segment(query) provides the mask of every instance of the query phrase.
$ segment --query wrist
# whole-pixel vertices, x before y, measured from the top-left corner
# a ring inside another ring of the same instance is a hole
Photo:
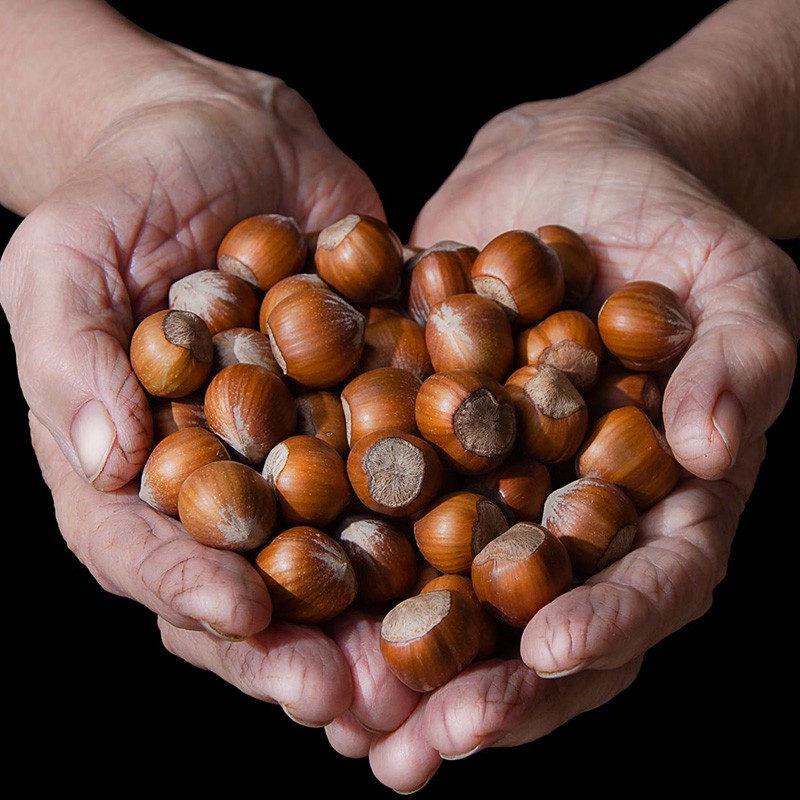
[[[800,144],[800,98],[796,76],[800,71],[800,13],[784,0],[759,0],[750,3],[730,2],[676,44],[630,74],[573,98],[588,113],[596,113],[631,131],[701,180],[709,189],[765,234],[778,238],[800,236],[800,173],[796,167]]]
[[[0,113],[6,123],[0,131],[0,162],[13,166],[0,176],[0,203],[21,214],[26,214],[52,192],[105,134],[139,110],[185,99],[262,94],[265,77],[201,57],[144,33],[104,4],[93,0],[10,0],[8,6],[0,5],[0,71],[5,77],[0,89]]]

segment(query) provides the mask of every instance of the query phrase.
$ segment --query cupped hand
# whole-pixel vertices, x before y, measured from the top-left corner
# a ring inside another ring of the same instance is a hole
[[[271,603],[263,582],[242,555],[209,549],[192,541],[177,522],[154,511],[137,497],[136,480],[151,447],[152,425],[147,399],[130,367],[127,350],[134,326],[148,313],[165,306],[169,284],[192,271],[215,266],[215,250],[227,230],[245,216],[274,211],[294,216],[305,229],[319,228],[354,210],[381,215],[381,204],[368,178],[325,136],[307,102],[276,78],[229,67],[165,45],[163,59],[170,64],[130,94],[137,100],[104,123],[90,149],[21,224],[2,257],[0,292],[16,348],[21,386],[30,408],[34,447],[45,479],[52,492],[59,525],[68,544],[106,590],[138,600],[160,616],[166,646],[186,659],[212,669],[252,695],[282,703],[290,716],[313,725],[328,722],[351,705],[352,686],[343,654],[320,629],[270,623]]]
[[[695,326],[694,338],[664,391],[663,418],[668,440],[686,475],[672,494],[644,514],[633,552],[542,609],[523,631],[519,660],[481,662],[422,699],[403,725],[395,729],[373,723],[372,727],[391,732],[379,735],[365,729],[349,714],[328,727],[329,740],[342,753],[368,755],[377,778],[400,792],[422,787],[445,757],[460,757],[486,747],[516,745],[533,740],[576,715],[610,699],[635,678],[644,653],[659,640],[707,611],[714,587],[724,576],[737,520],[754,485],[765,450],[765,432],[784,407],[790,391],[800,328],[800,280],[795,266],[769,239],[740,219],[696,179],[659,150],[645,131],[623,123],[596,94],[522,106],[501,114],[480,131],[462,162],[418,216],[412,242],[426,246],[445,238],[480,246],[504,230],[562,223],[584,235],[597,257],[600,271],[587,310],[596,312],[603,298],[626,280],[647,279],[670,285],[686,303]]]

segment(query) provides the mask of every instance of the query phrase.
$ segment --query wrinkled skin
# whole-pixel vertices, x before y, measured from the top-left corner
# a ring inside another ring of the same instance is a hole
[[[461,757],[486,747],[519,745],[543,735],[573,716],[609,700],[634,680],[646,650],[666,635],[703,614],[711,604],[713,588],[723,579],[737,522],[765,454],[765,431],[784,406],[790,389],[799,321],[797,269],[779,248],[732,213],[691,176],[655,150],[645,135],[582,108],[580,98],[525,106],[499,115],[479,133],[463,161],[419,215],[413,241],[424,245],[447,237],[481,245],[509,227],[532,229],[555,220],[584,233],[599,258],[599,276],[590,305],[595,311],[604,297],[624,281],[640,278],[666,282],[686,301],[697,330],[690,347],[666,386],[664,412],[668,440],[687,472],[674,493],[644,514],[633,552],[542,609],[523,631],[519,660],[479,663],[420,701],[403,726],[381,737],[358,727],[358,707],[326,729],[333,747],[348,755],[368,755],[377,778],[397,790],[409,791],[425,785],[444,757]],[[718,395],[729,391],[742,401],[714,410]],[[368,727],[389,731],[394,726],[371,715]],[[356,684],[379,683],[377,676],[357,677]],[[344,650],[350,649],[349,640],[336,635]],[[358,667],[366,672],[373,662],[365,660]],[[728,444],[711,419],[714,414]],[[371,647],[362,637],[359,649]]]
[[[255,696],[279,702],[296,719],[315,724],[330,721],[350,706],[352,688],[346,663],[338,647],[318,629],[270,623],[271,605],[263,581],[242,556],[199,546],[180,527],[139,500],[135,481],[150,449],[152,424],[145,396],[130,368],[126,350],[136,322],[165,303],[169,284],[192,271],[215,266],[215,249],[227,230],[241,218],[270,209],[295,216],[304,228],[321,227],[354,210],[381,215],[381,204],[368,178],[324,135],[307,103],[279,80],[214,64],[192,55],[182,73],[163,80],[158,95],[105,130],[94,148],[61,185],[22,222],[3,256],[1,291],[17,352],[22,389],[30,406],[33,442],[45,479],[53,494],[58,523],[68,545],[107,591],[135,599],[161,616],[166,626],[211,632],[196,635],[214,645],[222,673]],[[71,442],[72,417],[85,405],[98,406],[98,399],[116,426],[116,437],[101,470],[78,457]],[[196,643],[178,644],[167,634],[167,645],[190,662],[201,663]],[[230,640],[252,637],[229,651]],[[81,476],[95,477],[93,487]]]
[[[476,664],[442,688],[421,698],[389,675],[377,651],[379,621],[356,611],[345,614],[327,630],[273,622],[266,589],[242,556],[206,549],[139,500],[131,480],[138,474],[150,446],[151,424],[144,396],[127,363],[126,348],[136,321],[164,303],[169,283],[196,269],[213,266],[215,245],[236,220],[267,208],[296,216],[304,228],[317,228],[353,210],[381,214],[380,201],[368,180],[322,133],[305,101],[273,79],[237,71],[219,73],[195,58],[187,76],[114,123],[57,189],[24,220],[3,257],[0,290],[17,348],[22,386],[31,409],[33,440],[65,540],[105,589],[135,599],[158,614],[166,648],[260,699],[279,703],[300,723],[326,726],[331,745],[348,757],[368,756],[377,779],[402,792],[421,787],[445,758],[530,741],[621,692],[635,677],[647,647],[707,610],[713,588],[724,575],[736,523],[764,456],[764,432],[788,398],[798,333],[798,280],[795,268],[767,239],[735,216],[689,175],[654,149],[646,135],[583,108],[577,98],[508,111],[486,126],[455,173],[421,212],[412,238],[421,245],[448,238],[481,245],[503,230],[559,222],[584,233],[601,262],[592,307],[625,279],[663,280],[685,299],[696,325],[696,336],[664,395],[669,444],[689,472],[675,493],[645,514],[635,552],[541,610],[522,634],[520,659]],[[105,457],[91,464],[73,448],[72,418],[83,406],[99,402],[115,425],[116,437]],[[716,402],[727,391],[739,399]]]

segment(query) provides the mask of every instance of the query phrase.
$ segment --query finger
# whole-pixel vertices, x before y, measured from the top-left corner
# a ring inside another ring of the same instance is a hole
[[[431,695],[423,695],[416,709],[399,729],[389,734],[376,738],[370,751],[369,760],[374,776],[385,785],[402,794],[409,794],[420,790],[429,782],[441,765],[442,761],[438,751],[425,739],[425,707]]]
[[[192,540],[178,522],[159,513],[141,501],[134,485],[112,492],[99,492],[84,481],[71,469],[49,433],[39,422],[32,418],[33,439],[44,477],[53,494],[57,520],[68,546],[89,569],[105,589],[136,600],[177,626],[195,629],[204,628],[222,637],[235,639],[251,635],[265,628],[270,622],[271,602],[263,581],[252,566],[239,554],[206,547]]]
[[[346,757],[355,759],[367,757],[376,735],[367,731],[355,716],[348,710],[330,723],[325,729],[328,740],[335,751]]]
[[[337,646],[318,627],[275,621],[267,629],[240,642],[225,642],[204,633],[177,628],[161,618],[159,624],[164,645],[172,653],[198,667],[212,671],[237,688],[256,699],[279,704],[293,721],[311,727],[322,727],[346,711],[353,695],[347,666]]]
[[[731,253],[723,246],[711,253],[698,274],[690,299],[696,323],[694,339],[670,379],[664,395],[663,408],[667,439],[679,461],[694,474],[710,480],[722,477],[735,464],[742,444],[764,433],[781,412],[789,394],[796,361],[796,346],[800,330],[800,274],[789,258],[770,243],[755,239]]]
[[[3,257],[0,293],[14,339],[22,389],[32,412],[48,429],[75,470],[89,482],[102,489],[114,489],[130,481],[142,467],[151,439],[151,421],[144,395],[125,355],[133,324],[128,293],[113,265],[113,244],[96,229],[89,234],[100,240],[100,251],[87,255],[68,219],[58,223],[48,219],[46,214],[34,214],[20,225]]]
[[[694,479],[683,482],[668,497],[641,517],[639,534],[631,552],[582,584],[548,604],[533,618],[523,632],[519,651],[524,662],[542,676],[558,677],[588,668],[611,669],[628,662],[674,631],[703,614],[711,604],[713,589],[723,579],[738,519],[764,453],[763,441],[735,468],[736,481],[707,482]]]
[[[490,747],[517,746],[540,738],[579,714],[602,705],[629,686],[637,675],[641,665],[641,659],[636,659],[615,670],[603,671],[590,671],[555,681],[541,679],[520,661],[512,659],[475,664],[432,694],[425,707],[424,722],[421,732],[426,742],[448,760],[458,760]]]
[[[339,616],[332,624],[332,636],[341,649],[350,668],[354,688],[353,703],[350,709],[352,717],[360,723],[367,732],[377,733],[393,731],[403,723],[418,703],[419,695],[400,682],[389,670],[379,648],[380,619],[362,612],[352,611]]]

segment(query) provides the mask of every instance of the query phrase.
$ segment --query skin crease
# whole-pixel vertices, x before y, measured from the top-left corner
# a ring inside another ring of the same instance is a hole
[[[170,281],[213,259],[214,244],[230,222],[265,205],[278,207],[312,227],[357,207],[381,214],[377,195],[364,177],[316,128],[303,101],[270,79],[230,96],[214,84],[213,68],[196,85],[210,79],[216,99],[206,104],[171,102],[145,107],[105,132],[91,153],[52,194],[48,190],[17,205],[26,211],[48,195],[24,223],[3,258],[2,297],[17,345],[23,388],[33,411],[34,444],[68,544],[108,591],[134,598],[161,616],[160,633],[169,651],[260,699],[282,703],[294,718],[312,724],[328,723],[327,738],[342,754],[366,756],[379,781],[403,792],[419,787],[440,767],[440,755],[462,755],[490,745],[512,746],[538,738],[580,712],[610,700],[635,678],[645,649],[709,608],[712,590],[724,573],[738,516],[764,454],[764,430],[781,409],[790,388],[798,326],[796,271],[778,249],[737,217],[679,165],[653,147],[649,137],[597,115],[597,96],[524,106],[499,117],[481,132],[461,166],[420,215],[412,239],[423,245],[444,238],[483,243],[500,230],[554,220],[583,230],[599,257],[601,279],[591,300],[594,306],[622,279],[663,277],[686,300],[698,326],[697,338],[667,392],[668,437],[688,468],[719,483],[688,479],[675,495],[646,514],[636,552],[542,611],[523,634],[522,661],[480,664],[420,702],[381,671],[373,621],[351,614],[327,632],[266,622],[269,603],[244,559],[206,551],[189,543],[177,525],[150,516],[121,485],[137,472],[147,449],[148,421],[122,352],[135,320],[159,304]],[[67,446],[69,419],[62,402],[64,385],[96,389],[120,425],[98,487],[107,491],[99,502],[55,444]],[[748,412],[731,433],[738,461],[731,471],[728,448],[710,418],[720,389],[733,389]],[[53,360],[54,338],[25,299],[36,296],[58,331],[59,358]],[[544,673],[586,667],[595,668],[558,681],[538,678],[529,665]],[[224,641],[201,630],[203,626],[234,638],[253,633],[245,642]],[[759,335],[728,335],[751,318]],[[679,417],[683,424],[672,433],[668,422]],[[226,142],[225,159],[211,144]]]

